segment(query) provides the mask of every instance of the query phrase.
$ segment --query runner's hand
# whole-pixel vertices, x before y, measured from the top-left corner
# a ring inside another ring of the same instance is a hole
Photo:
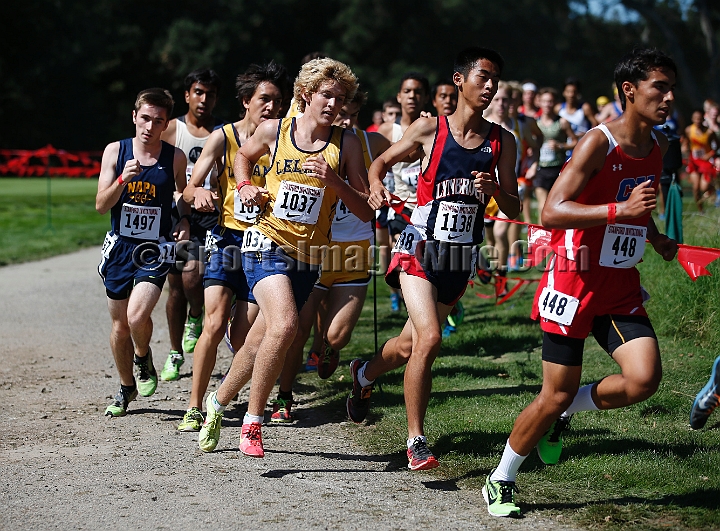
[[[370,193],[368,198],[368,202],[369,206],[375,210],[381,209],[380,208],[385,205],[389,205],[391,200],[390,192],[381,184],[370,184]]]
[[[245,185],[240,188],[239,193],[241,199],[244,204],[249,207],[256,206],[261,206],[270,192],[265,188],[252,185]]]
[[[651,243],[655,251],[662,256],[665,261],[670,261],[674,259],[678,250],[678,246],[676,241],[663,234],[659,234]]]
[[[322,181],[329,186],[333,186],[340,178],[330,166],[322,155],[322,152],[321,154],[310,157],[303,163],[302,168],[305,173],[308,177],[313,177]]]
[[[205,189],[205,188],[200,187],[196,189],[194,196],[194,206],[197,211],[204,212],[211,212],[215,210],[215,201],[219,199],[217,192]]]
[[[488,196],[493,196],[493,195],[499,187],[498,184],[494,178],[490,173],[484,172],[472,171],[471,174],[475,178],[474,185],[478,193],[486,194]]]
[[[176,242],[187,240],[189,240],[190,232],[190,227],[188,218],[182,218],[174,228],[173,232],[173,236]]]
[[[617,219],[623,219],[636,218],[650,212],[656,208],[656,193],[652,186],[652,182],[647,180],[634,187],[628,200],[624,202],[617,203]]]
[[[130,181],[142,172],[142,167],[137,159],[129,159],[126,163],[122,173],[122,180],[125,184]]]

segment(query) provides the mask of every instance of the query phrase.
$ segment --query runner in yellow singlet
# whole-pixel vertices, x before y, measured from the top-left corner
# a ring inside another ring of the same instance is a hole
[[[253,65],[236,79],[237,97],[241,104],[241,120],[214,131],[210,136],[194,168],[191,179],[184,193],[185,200],[193,203],[198,211],[214,211],[216,200],[221,206],[217,225],[207,236],[206,247],[211,256],[204,275],[205,313],[204,328],[195,347],[193,362],[193,377],[189,408],[178,427],[178,431],[199,431],[203,421],[201,410],[204,396],[215,364],[218,344],[222,340],[231,309],[232,299],[237,298],[232,339],[238,347],[259,311],[253,298],[241,266],[240,253],[244,232],[254,221],[260,209],[251,208],[240,200],[236,187],[233,165],[237,151],[246,143],[261,123],[277,117],[284,93],[290,90],[290,80],[284,67],[272,62],[262,66]],[[219,169],[219,189],[216,194],[202,186],[203,180],[215,164]],[[253,170],[253,181],[259,185],[264,184],[264,175],[269,166],[269,157],[258,160]]]
[[[224,408],[246,382],[252,378],[248,408],[241,430],[240,451],[247,456],[264,457],[261,428],[266,403],[282,368],[286,353],[297,332],[299,311],[307,299],[317,279],[322,259],[322,247],[329,243],[330,229],[338,199],[363,221],[369,222],[375,214],[367,202],[368,186],[360,142],[354,134],[332,125],[346,99],[351,99],[357,91],[357,79],[347,65],[325,57],[313,60],[303,66],[295,82],[294,93],[303,113],[299,118],[272,120],[260,125],[251,139],[238,151],[234,165],[235,175],[241,198],[247,206],[258,205],[262,211],[254,226],[246,231],[242,249],[244,271],[261,312],[252,326],[223,383],[207,400],[208,414],[199,435],[199,447],[204,451],[212,451],[218,444]],[[267,175],[265,188],[256,186],[249,182],[255,162],[266,153],[271,153],[271,168]]]

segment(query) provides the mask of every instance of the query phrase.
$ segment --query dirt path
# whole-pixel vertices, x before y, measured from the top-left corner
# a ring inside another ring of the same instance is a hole
[[[433,476],[406,471],[399,456],[370,456],[354,443],[342,415],[306,407],[296,426],[264,429],[266,457],[261,460],[243,457],[237,449],[242,411],[230,405],[218,451],[203,455],[197,447],[195,433],[178,433],[174,428],[186,406],[190,388],[189,376],[172,383],[161,382],[155,396],[137,400],[125,418],[111,419],[101,416],[110,396],[116,393],[119,383],[108,344],[109,323],[104,290],[95,269],[100,251],[93,249],[32,263],[0,268],[0,396],[6,427],[0,443],[0,528],[47,529],[213,529],[217,528],[270,529],[527,529],[558,528],[558,522],[530,516],[513,522],[488,516],[479,492],[461,490],[452,482],[434,481]],[[153,344],[158,371],[169,347],[163,297],[156,310]],[[218,367],[227,367],[231,357],[221,344]],[[187,375],[190,362],[182,370]]]

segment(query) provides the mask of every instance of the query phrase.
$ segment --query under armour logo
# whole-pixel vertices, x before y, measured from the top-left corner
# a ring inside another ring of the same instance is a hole
[[[622,171],[622,164],[613,164],[613,171]]]

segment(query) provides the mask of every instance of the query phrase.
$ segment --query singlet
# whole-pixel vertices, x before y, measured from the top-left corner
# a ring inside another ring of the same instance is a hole
[[[418,205],[411,215],[411,223],[425,232],[428,240],[444,241],[452,243],[469,244],[477,244],[483,240],[483,220],[486,198],[476,192],[472,171],[485,172],[494,174],[501,151],[502,126],[492,123],[488,134],[480,145],[472,149],[465,148],[459,145],[450,132],[447,116],[438,117],[436,133],[427,166],[420,174],[417,191]]]
[[[163,238],[169,241],[172,228],[171,213],[173,194],[176,189],[174,174],[174,161],[175,147],[163,141],[158,161],[151,167],[142,166],[141,173],[128,182],[116,204],[111,209],[111,223],[112,233],[130,241],[157,241]],[[116,166],[116,178],[121,175],[127,161],[134,158],[132,138],[121,140]]]
[[[566,119],[569,123],[573,131],[577,134],[584,134],[591,128],[591,124],[585,115],[582,107],[583,103],[581,102],[575,112],[571,113],[567,110],[566,103],[563,102],[558,113],[560,117]]]
[[[182,150],[187,155],[187,167],[186,172],[187,182],[189,182],[192,175],[193,168],[201,153],[209,136],[200,138],[190,134],[186,122],[186,115],[176,118],[176,133],[175,146]],[[214,165],[205,179],[203,186],[206,189],[211,189],[211,178],[217,177],[217,170]],[[218,119],[215,124],[219,126],[222,122]]]
[[[654,132],[652,134],[654,145],[649,155],[643,158],[633,158],[623,152],[604,123],[594,128],[603,132],[608,140],[609,144],[605,162],[601,170],[589,180],[587,184],[575,201],[587,205],[600,205],[627,201],[634,187],[647,180],[652,181],[653,189],[658,190],[663,165],[662,154]],[[551,247],[558,254],[570,260],[577,260],[577,250],[582,246],[588,246],[589,252],[590,268],[597,266],[600,258],[604,240],[608,238],[610,247],[617,236],[621,237],[618,241],[619,247],[625,243],[624,236],[631,235],[637,238],[636,244],[644,249],[645,235],[644,231],[652,214],[648,213],[638,218],[621,220],[614,225],[601,225],[583,229],[552,229]],[[631,252],[638,261],[643,254],[638,250],[639,257],[629,249],[618,248],[618,266]],[[633,229],[634,225],[641,229]]]
[[[713,149],[709,138],[711,133],[710,129],[706,129],[704,132],[694,124],[691,124],[690,128],[689,139],[692,159],[702,159]]]
[[[363,222],[354,214],[348,209],[341,199],[338,199],[332,224],[331,238],[333,242],[347,242],[372,239],[374,234],[371,222]],[[366,169],[369,169],[373,159],[371,154],[367,132],[357,129],[352,129],[361,141]]]
[[[542,121],[538,118],[537,123],[544,137],[544,142],[540,149],[538,164],[539,167],[555,167],[560,166],[566,161],[565,151],[561,149],[552,149],[547,146],[547,140],[554,140],[558,143],[566,142],[566,136],[561,127],[561,118],[558,116],[551,125],[547,126],[543,125]]]
[[[395,187],[394,191],[395,195],[406,202],[405,206],[411,210],[414,209],[417,203],[417,198],[416,194],[418,182],[418,178],[420,174],[422,159],[410,163],[404,162],[399,162],[393,165],[392,169],[394,176],[394,181]],[[393,123],[392,142],[395,143],[401,139],[403,135],[402,126],[398,123]]]
[[[294,136],[296,118],[286,118],[279,121],[275,151],[272,158],[271,167],[266,176],[266,187],[270,196],[256,222],[256,227],[266,236],[276,244],[285,246],[295,252],[299,261],[312,264],[319,264],[323,256],[310,248],[326,245],[330,240],[331,224],[335,214],[337,196],[333,188],[326,188],[323,181],[306,175],[301,166],[310,157],[321,153],[330,167],[339,175],[344,129],[333,125],[326,143],[321,149],[311,152],[302,150],[296,146]]]
[[[261,209],[256,206],[246,206],[240,199],[233,168],[236,154],[240,147],[240,141],[235,126],[231,123],[223,126],[222,130],[225,138],[225,143],[222,172],[219,178],[219,192],[222,208],[218,220],[219,225],[230,229],[243,231],[254,223]],[[253,186],[265,186],[265,176],[269,170],[270,162],[269,153],[261,157],[255,165],[251,179]]]

